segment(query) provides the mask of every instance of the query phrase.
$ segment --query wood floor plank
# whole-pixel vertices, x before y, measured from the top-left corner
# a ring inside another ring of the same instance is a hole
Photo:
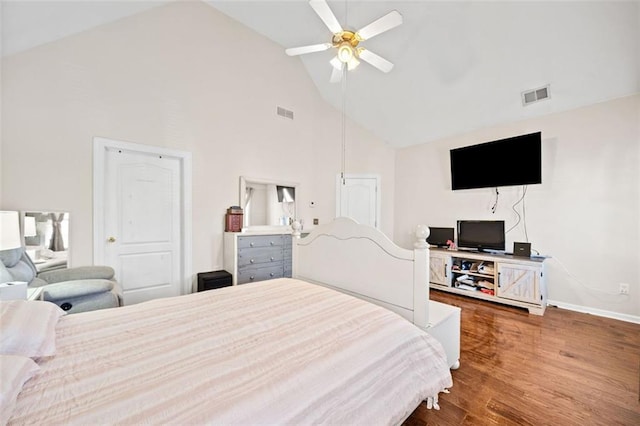
[[[431,291],[431,299],[461,307],[461,367],[452,372],[454,381],[451,393],[440,395],[440,410],[430,410],[422,403],[405,422],[406,426],[429,425],[608,425],[640,426],[640,325],[551,307],[547,308],[544,316],[530,315],[526,310],[482,301],[437,291]]]

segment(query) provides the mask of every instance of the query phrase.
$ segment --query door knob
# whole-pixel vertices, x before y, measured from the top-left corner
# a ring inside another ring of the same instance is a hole
[[[116,238],[112,236],[111,236],[106,240],[110,243],[114,243],[116,240]]]

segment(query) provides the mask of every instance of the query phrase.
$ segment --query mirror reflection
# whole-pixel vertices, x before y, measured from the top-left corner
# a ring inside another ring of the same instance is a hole
[[[38,272],[56,269],[66,268],[68,264],[69,234],[69,212],[41,212],[29,211],[24,213],[22,228],[26,252],[35,265]]]
[[[240,203],[243,210],[243,228],[269,227],[289,227],[296,217],[296,184],[285,182],[272,181],[260,179],[241,177],[240,182]]]

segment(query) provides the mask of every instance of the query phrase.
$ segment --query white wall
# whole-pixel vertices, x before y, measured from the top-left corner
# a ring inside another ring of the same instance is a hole
[[[416,224],[423,223],[432,226],[455,227],[457,219],[486,219],[505,220],[507,230],[516,223],[517,217],[511,206],[522,196],[522,187],[500,187],[499,205],[495,214],[490,213],[495,197],[495,188],[453,191],[450,186],[449,149],[536,131],[543,131],[543,184],[529,186],[525,199],[526,228],[531,246],[542,254],[552,256],[545,263],[549,299],[564,304],[640,317],[640,94],[565,112],[489,128],[432,143],[401,149],[396,154],[395,205],[395,241],[402,246],[411,247],[411,233]],[[511,249],[514,241],[526,241],[523,223],[507,234],[507,249]],[[618,295],[619,283],[629,283],[631,287],[629,296]]]
[[[323,224],[335,216],[335,176],[340,170],[340,113],[322,101],[298,58],[286,57],[284,49],[201,2],[180,2],[164,6],[2,59],[2,116],[1,209],[19,210],[69,211],[71,215],[71,265],[92,264],[92,140],[94,136],[190,151],[193,156],[193,273],[222,268],[222,238],[226,207],[239,204],[239,176],[300,183],[297,193],[299,216],[309,225],[316,216]],[[380,173],[383,177],[383,197],[393,201],[394,152],[358,126],[347,123],[349,173]],[[393,234],[393,205],[390,201],[383,213],[382,227],[389,236]],[[294,111],[294,121],[276,115],[277,105]],[[316,200],[316,208],[308,208],[309,200]]]

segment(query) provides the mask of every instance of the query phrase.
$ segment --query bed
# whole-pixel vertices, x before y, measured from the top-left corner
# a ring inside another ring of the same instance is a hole
[[[453,370],[460,367],[460,308],[429,300],[429,254],[427,240],[429,228],[423,225],[416,226],[414,250],[400,248],[376,228],[356,223],[351,218],[341,217],[325,225],[316,227],[304,238],[298,239],[294,246],[294,261],[293,274],[298,278],[346,293],[378,305],[397,313],[437,338],[444,347],[449,365]]]
[[[437,395],[453,385],[443,344],[413,323],[423,321],[428,328],[428,308],[404,308],[404,316],[377,305],[398,302],[377,291],[353,297],[361,284],[346,285],[355,281],[332,278],[327,272],[341,261],[322,267],[312,265],[330,260],[315,252],[330,245],[342,259],[348,259],[355,240],[363,253],[376,253],[373,265],[392,267],[381,259],[408,254],[401,249],[392,253],[367,247],[370,243],[388,245],[377,231],[356,227],[351,223],[339,220],[296,242],[294,269],[295,278],[283,278],[141,303],[136,305],[64,316],[53,303],[31,301],[2,302],[3,420],[11,424],[335,424],[401,424],[423,400],[437,401]],[[30,340],[45,336],[35,352],[8,359],[4,348],[11,327],[24,325],[20,319],[29,318]],[[413,274],[424,274],[426,250],[416,249],[412,259],[404,259],[397,278],[414,280]],[[10,382],[21,388],[12,401],[4,387]],[[335,236],[349,230],[360,233],[341,240]],[[371,280],[371,288],[381,288],[376,277]],[[8,379],[7,375],[21,371],[21,377]],[[375,304],[363,297],[382,298]],[[19,309],[39,311],[16,314]],[[415,271],[407,277],[405,268]],[[46,320],[38,327],[40,315]],[[14,362],[18,367],[5,371]],[[315,263],[308,256],[319,256]]]

